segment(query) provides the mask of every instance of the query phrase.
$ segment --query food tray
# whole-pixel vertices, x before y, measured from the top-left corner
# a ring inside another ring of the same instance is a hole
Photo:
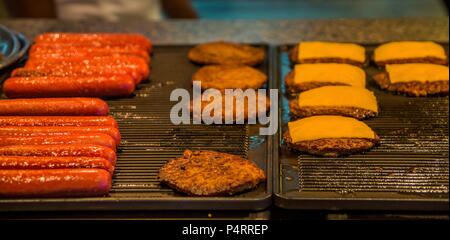
[[[287,123],[290,119],[288,101],[284,82],[284,78],[292,67],[288,57],[288,50],[294,45],[286,45],[277,47],[277,85],[280,90],[280,99],[279,132],[274,144],[280,147],[275,149],[274,176],[274,201],[277,206],[289,209],[342,210],[398,210],[449,211],[449,176],[448,97],[427,97],[417,98],[398,95],[381,90],[370,77],[379,70],[372,62],[365,67],[368,78],[367,88],[376,94],[380,110],[379,116],[364,121],[381,137],[380,145],[365,153],[344,157],[319,157],[297,153],[287,149],[281,135],[287,128]],[[371,56],[377,44],[362,44]],[[448,50],[448,42],[442,46]]]
[[[90,198],[59,198],[45,199],[41,198],[25,199],[0,199],[0,211],[39,211],[70,210],[224,210],[260,210],[266,208],[271,204],[272,186],[272,137],[258,136],[259,127],[254,125],[172,125],[169,116],[171,107],[177,102],[170,102],[169,97],[172,90],[178,88],[184,88],[192,92],[191,74],[200,67],[192,63],[187,58],[187,51],[194,46],[155,46],[152,61],[152,72],[149,81],[140,84],[133,97],[108,100],[112,116],[117,119],[122,137],[122,141],[118,151],[118,158],[112,186],[109,196]],[[167,187],[159,184],[157,176],[160,167],[169,160],[181,156],[185,149],[202,150],[214,150],[241,155],[253,161],[264,170],[267,176],[267,181],[254,190],[232,196],[220,197],[191,197],[178,193]],[[259,68],[270,76],[269,61],[269,56]],[[268,52],[270,48],[263,46]],[[266,87],[271,87],[269,82]]]

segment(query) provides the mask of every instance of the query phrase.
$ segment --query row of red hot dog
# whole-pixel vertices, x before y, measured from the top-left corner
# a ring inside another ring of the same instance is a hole
[[[151,59],[149,54],[152,49],[152,44],[147,38],[138,34],[121,34],[99,33],[95,34],[79,33],[46,33],[38,36],[29,52],[29,58],[24,67],[13,70],[10,78],[6,80],[3,86],[3,91],[7,97],[12,98],[66,97],[123,97],[131,95],[139,83],[150,75],[150,69],[149,64]]]
[[[10,78],[4,82],[3,91],[8,98],[28,98],[4,100],[0,101],[0,197],[21,197],[98,196],[107,194],[110,190],[116,159],[116,149],[120,142],[120,135],[116,121],[112,117],[108,117],[109,108],[106,102],[95,98],[78,98],[82,97],[119,97],[131,95],[137,85],[150,74],[149,62],[152,45],[148,39],[139,34],[110,34],[48,33],[38,36],[30,50],[28,60],[24,66],[13,71]],[[51,98],[53,97],[72,97],[70,98]]]
[[[117,157],[116,150],[121,138],[116,120],[108,115],[109,109],[107,103],[100,99],[80,98],[50,98],[46,99],[12,99],[0,101],[0,197],[25,197],[98,196],[107,194],[111,187],[113,174]]]

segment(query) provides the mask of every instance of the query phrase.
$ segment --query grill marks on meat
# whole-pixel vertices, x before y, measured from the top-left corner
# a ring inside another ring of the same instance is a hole
[[[243,65],[213,65],[211,66],[206,66],[199,69],[192,77],[192,81],[201,81],[202,89],[207,89],[212,88],[217,89],[223,91],[226,89],[257,89],[261,87],[267,80],[267,76],[260,71],[250,67]]]

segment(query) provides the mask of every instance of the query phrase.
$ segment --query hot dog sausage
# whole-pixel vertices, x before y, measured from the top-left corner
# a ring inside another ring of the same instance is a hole
[[[0,156],[0,170],[41,169],[62,169],[81,168],[85,168],[102,169],[107,171],[112,175],[114,171],[114,166],[107,160],[103,158],[97,157],[37,157],[15,156]]]
[[[0,116],[0,127],[5,126],[108,126],[118,128],[118,125],[115,119],[109,116],[66,116],[30,116],[25,118],[22,116]]]
[[[88,58],[66,58],[66,61],[62,62],[56,59],[50,58],[46,59],[46,61],[42,61],[42,59],[31,59],[26,62],[25,67],[34,68],[38,66],[53,65],[57,64],[60,65],[68,65],[81,64],[91,66],[95,66],[99,65],[101,66],[105,64],[115,65],[124,67],[129,66],[137,68],[143,68],[138,70],[146,71],[144,68],[147,68],[147,62],[141,58],[136,56],[128,55],[106,56],[100,56],[92,55]]]
[[[147,51],[136,45],[114,46],[95,47],[89,46],[78,46],[70,44],[52,44],[42,43],[40,44],[34,44],[31,48],[29,52],[29,59],[37,59],[60,58],[65,57],[84,58],[84,59],[96,56],[115,56],[126,55],[137,56],[142,58],[149,63],[150,57]]]
[[[112,137],[116,143],[116,145],[119,145],[121,139],[119,130],[113,127],[97,126],[73,127],[20,127],[15,126],[11,127],[0,127],[0,136],[13,136],[17,137],[38,136],[65,136],[84,133],[103,133],[108,135]]]
[[[96,76],[109,77],[117,75],[127,75],[132,78],[137,85],[139,83],[145,78],[143,73],[135,69],[127,67],[123,67],[116,65],[91,66],[79,64],[75,65],[56,65],[51,63],[45,65],[34,67],[33,68],[25,67],[24,69],[40,72],[40,76],[46,76],[67,77],[90,76]],[[150,69],[148,69],[148,73],[150,73]]]
[[[60,61],[58,62],[67,61],[83,61],[89,59],[116,58],[135,57],[142,58],[147,64],[151,64],[151,58],[147,54],[139,52],[120,53],[110,52],[100,50],[94,51],[66,51],[65,52],[63,48],[61,51],[47,51],[46,53],[43,51],[37,52],[29,56],[28,60],[33,61],[46,61],[55,62]]]
[[[0,156],[20,156],[53,157],[99,157],[103,158],[107,160],[113,165],[115,165],[116,159],[116,155],[114,151],[109,148],[102,146],[97,145],[79,144],[67,145],[61,144],[63,145],[18,145],[6,146],[0,147]]]
[[[28,69],[46,70],[61,69],[59,70],[76,69],[80,70],[85,69],[91,69],[96,72],[104,71],[108,73],[121,70],[124,71],[135,79],[137,84],[143,79],[147,78],[151,72],[146,61],[139,57],[129,56],[121,56],[116,56],[118,57],[110,56],[105,56],[95,57],[87,59],[83,58],[66,58],[62,60],[49,58],[44,61],[41,59],[31,59],[27,61],[24,67]]]
[[[116,75],[118,76],[104,77],[100,76],[78,77],[13,77],[8,79],[4,82],[3,89],[6,96],[10,98],[21,98],[26,97],[30,98],[51,97],[123,97],[128,96],[133,93],[135,86],[134,80],[130,77],[126,75]]]
[[[0,196],[5,197],[75,197],[98,196],[102,196],[107,194],[111,188],[111,175],[106,171],[102,169],[47,169],[43,170],[0,170]]]
[[[97,50],[104,51],[120,53],[126,53],[140,51],[145,52],[148,56],[149,52],[145,48],[138,44],[130,43],[121,43],[103,44],[99,46],[88,42],[82,43],[84,42],[40,42],[34,44],[30,47],[29,54],[33,54],[41,51],[45,52],[52,51],[59,51],[63,49],[71,51],[71,50],[76,51],[91,51],[96,52]]]
[[[44,66],[62,65],[63,66],[81,65],[88,66],[99,66],[110,65],[114,67],[120,66],[121,67],[129,70],[129,72],[135,71],[143,77],[148,77],[149,73],[149,62],[140,57],[131,55],[116,54],[104,55],[100,55],[88,54],[84,56],[58,56],[54,54],[52,56],[46,55],[47,56],[34,55],[30,57],[25,67],[30,69],[37,68]]]
[[[8,136],[4,136],[0,135],[0,146],[19,145],[38,145],[71,144],[88,144],[104,146],[113,149],[111,150],[116,150],[116,144],[114,139],[109,135],[102,133],[83,133],[81,134],[77,134],[62,136],[37,136],[31,137],[27,136],[23,137]]]
[[[122,45],[132,44],[141,46],[146,49],[151,49],[152,45],[151,41],[147,38],[141,34],[119,33],[45,33],[40,35],[35,38],[35,43],[40,43],[45,42],[59,44],[65,43],[84,44],[88,43],[98,45]]]
[[[49,98],[39,99],[24,99],[0,100],[0,115],[7,116],[80,116],[103,116],[108,115],[109,111],[108,104],[103,100],[96,98]]]

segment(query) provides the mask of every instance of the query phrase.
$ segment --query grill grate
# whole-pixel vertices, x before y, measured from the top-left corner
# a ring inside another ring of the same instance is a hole
[[[380,115],[375,118],[364,120],[381,138],[379,146],[365,153],[336,158],[311,156],[311,155],[294,153],[287,149],[282,139],[280,139],[280,193],[286,195],[278,204],[295,208],[323,208],[327,209],[358,208],[359,206],[346,205],[343,201],[347,200],[364,199],[368,201],[375,200],[386,200],[386,204],[377,205],[376,208],[393,209],[403,209],[402,205],[394,205],[388,200],[413,201],[421,201],[422,205],[431,204],[427,201],[443,200],[443,205],[435,206],[435,209],[448,207],[449,180],[448,133],[448,97],[415,98],[396,95],[380,90],[369,76],[380,70],[370,65],[366,70],[368,77],[368,84],[367,88],[375,93],[380,109]],[[283,92],[281,103],[281,129],[285,132],[289,119],[289,108],[284,83],[284,77],[291,69],[287,54],[286,48],[278,50],[281,60],[281,73],[280,86]],[[319,201],[313,206],[303,200],[313,198]],[[365,46],[370,52],[374,46]],[[420,204],[413,206],[420,211]],[[405,205],[405,208],[411,209],[411,205]],[[332,200],[325,203],[319,200]],[[370,203],[365,208],[371,208]],[[428,205],[427,209],[433,208]]]
[[[0,209],[25,211],[23,210],[56,209],[84,210],[103,209],[117,210],[122,209],[167,209],[171,210],[186,209],[241,209],[256,210],[264,208],[270,205],[271,187],[271,170],[268,164],[268,140],[260,141],[253,133],[259,126],[239,125],[173,125],[170,120],[170,110],[176,102],[169,102],[169,96],[173,89],[182,88],[192,91],[191,76],[198,67],[187,60],[187,52],[193,46],[155,46],[150,81],[140,84],[133,97],[121,99],[111,99],[107,100],[110,107],[111,115],[117,120],[122,137],[122,141],[118,151],[118,156],[112,189],[108,197],[101,198],[39,199],[22,199],[0,200]],[[247,157],[265,170],[268,177],[267,183],[260,184],[257,189],[233,196],[225,197],[202,198],[188,197],[160,184],[157,178],[159,168],[169,160],[181,156],[185,149],[200,150],[213,150],[235,154]],[[268,60],[260,67],[268,74]]]

